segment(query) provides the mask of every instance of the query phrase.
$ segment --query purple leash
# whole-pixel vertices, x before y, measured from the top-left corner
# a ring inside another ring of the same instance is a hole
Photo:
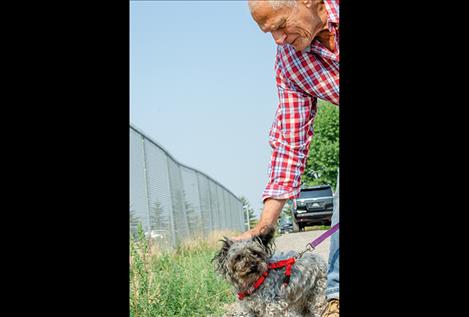
[[[336,224],[316,239],[307,245],[310,245],[313,249],[321,243],[327,238],[337,231],[339,228],[339,223]]]
[[[336,232],[339,228],[339,223],[336,224],[328,230],[322,234],[317,238],[311,242],[307,244],[307,246],[305,250],[301,252],[297,258],[300,258],[304,253],[308,251],[312,251],[321,243],[330,236]]]

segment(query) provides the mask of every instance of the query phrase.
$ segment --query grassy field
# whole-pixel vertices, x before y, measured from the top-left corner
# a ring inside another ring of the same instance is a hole
[[[235,236],[235,232],[217,232],[206,238],[193,239],[183,244],[175,250],[170,252],[161,252],[140,234],[139,239],[130,241],[130,317],[184,316],[220,316],[223,312],[224,306],[235,301],[235,296],[228,284],[215,274],[211,260],[220,245],[217,241],[224,236]]]

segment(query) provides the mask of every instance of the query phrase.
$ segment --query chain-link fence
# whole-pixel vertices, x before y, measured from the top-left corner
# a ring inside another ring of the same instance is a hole
[[[220,229],[228,229],[240,231],[246,230],[243,213],[242,202],[231,192],[222,185],[200,171],[186,166],[178,162],[163,148],[132,125],[130,125],[130,226],[131,234],[135,234],[138,223],[141,223],[144,231],[160,243],[162,247],[174,247],[181,241],[195,236],[206,235],[213,230]]]

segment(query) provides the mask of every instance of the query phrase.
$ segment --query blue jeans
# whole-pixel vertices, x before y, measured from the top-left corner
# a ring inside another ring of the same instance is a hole
[[[339,298],[339,252],[339,237],[340,229],[331,236],[328,264],[327,281],[326,294],[327,300]],[[332,226],[339,222],[339,174],[337,177],[337,182],[336,191],[334,197],[334,201],[333,214],[331,220],[331,226]]]

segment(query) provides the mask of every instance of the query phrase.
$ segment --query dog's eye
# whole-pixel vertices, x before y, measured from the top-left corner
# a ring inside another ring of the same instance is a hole
[[[236,261],[240,261],[241,260],[241,256],[239,255],[237,255],[234,260]]]

